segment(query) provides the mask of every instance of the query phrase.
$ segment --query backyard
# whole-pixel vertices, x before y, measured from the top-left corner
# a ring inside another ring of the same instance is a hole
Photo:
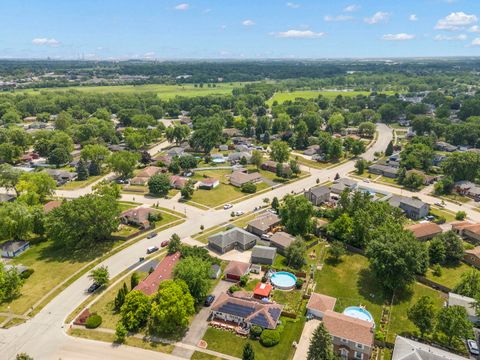
[[[439,276],[434,275],[432,270],[430,267],[425,277],[430,280],[438,283],[452,289],[460,282],[462,274],[471,270],[475,269],[462,262],[458,263],[460,264],[454,265],[450,265],[442,266],[441,271],[441,275]]]

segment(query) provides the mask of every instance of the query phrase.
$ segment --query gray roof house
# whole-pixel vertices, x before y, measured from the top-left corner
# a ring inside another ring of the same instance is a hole
[[[2,257],[11,258],[15,257],[22,253],[29,248],[29,242],[21,240],[10,240],[0,245]]]
[[[370,173],[380,175],[391,178],[396,178],[398,173],[398,168],[396,168],[392,166],[378,164],[374,164],[370,166],[369,165],[368,170]]]
[[[209,275],[210,278],[213,279],[217,279],[220,277],[221,273],[221,267],[217,264],[212,264],[210,268]]]
[[[259,237],[247,231],[237,227],[233,227],[233,228],[223,232],[220,232],[209,237],[208,238],[208,247],[212,250],[217,252],[223,254],[234,249],[237,249],[243,251],[247,250],[253,247],[259,239]]]
[[[271,213],[267,213],[259,216],[247,224],[247,231],[248,231],[256,235],[260,236],[270,231],[276,225],[280,224],[281,220],[279,216],[275,214]]]
[[[289,245],[295,241],[295,237],[285,232],[279,231],[272,235],[270,239],[270,246],[277,248],[277,249],[280,254],[284,254],[285,250]]]
[[[463,296],[455,293],[450,292],[449,294],[448,292],[448,306],[459,306],[464,307],[466,311],[469,319],[471,322],[475,323],[480,320],[480,318],[476,315],[475,308],[474,303],[475,305],[475,299],[470,297]]]
[[[318,186],[320,187],[315,187],[311,188],[307,191],[305,191],[304,195],[313,205],[317,206],[330,200],[330,188],[327,186]]]
[[[77,178],[78,174],[75,172],[71,172],[62,170],[54,169],[46,169],[45,172],[47,172],[57,183],[57,185],[62,185],[69,181],[75,180]]]
[[[185,151],[185,149],[181,147],[173,147],[167,151],[167,154],[172,157],[177,156],[181,156]]]
[[[249,152],[245,151],[240,151],[238,152],[233,152],[228,155],[228,161],[233,163],[238,162],[240,162],[242,158],[245,158],[249,162],[252,156]]]
[[[403,196],[394,195],[387,200],[391,206],[397,207],[401,209],[405,212],[405,215],[409,218],[413,220],[418,220],[423,218],[428,215],[430,209],[430,205],[418,199],[415,199]]]
[[[340,194],[346,189],[354,190],[358,186],[358,182],[354,180],[346,178],[341,178],[339,179],[334,181],[334,185],[333,183],[330,188],[331,192],[336,194]]]
[[[392,357],[392,360],[462,360],[466,360],[466,358],[429,345],[425,344],[409,339],[399,336],[397,336],[395,340],[395,345]]]
[[[263,246],[257,245],[253,247],[251,257],[251,263],[256,264],[272,265],[274,261],[276,254],[276,248],[265,246]]]

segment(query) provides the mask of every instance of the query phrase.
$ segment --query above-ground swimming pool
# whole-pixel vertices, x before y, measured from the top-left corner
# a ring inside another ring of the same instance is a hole
[[[290,290],[294,288],[296,283],[297,279],[295,275],[289,272],[279,271],[281,272],[277,272],[273,273],[270,279],[271,283],[277,288],[283,290]]]
[[[374,321],[373,316],[365,309],[361,307],[355,306],[350,306],[352,307],[347,307],[343,312],[345,315],[362,320],[368,321],[373,323]]]

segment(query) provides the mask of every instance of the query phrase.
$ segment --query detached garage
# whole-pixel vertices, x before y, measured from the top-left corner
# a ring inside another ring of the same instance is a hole
[[[231,261],[227,266],[224,271],[225,275],[225,279],[231,281],[235,282],[239,281],[242,276],[248,274],[250,269],[250,264],[248,263],[241,262],[235,261]]]

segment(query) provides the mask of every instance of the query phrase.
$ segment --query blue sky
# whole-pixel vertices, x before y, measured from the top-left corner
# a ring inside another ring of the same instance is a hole
[[[480,0],[360,0],[356,1],[306,0],[180,0],[0,0],[0,58],[12,58],[119,59],[136,58],[143,59],[224,58],[309,58],[376,57],[449,56],[480,55]]]

